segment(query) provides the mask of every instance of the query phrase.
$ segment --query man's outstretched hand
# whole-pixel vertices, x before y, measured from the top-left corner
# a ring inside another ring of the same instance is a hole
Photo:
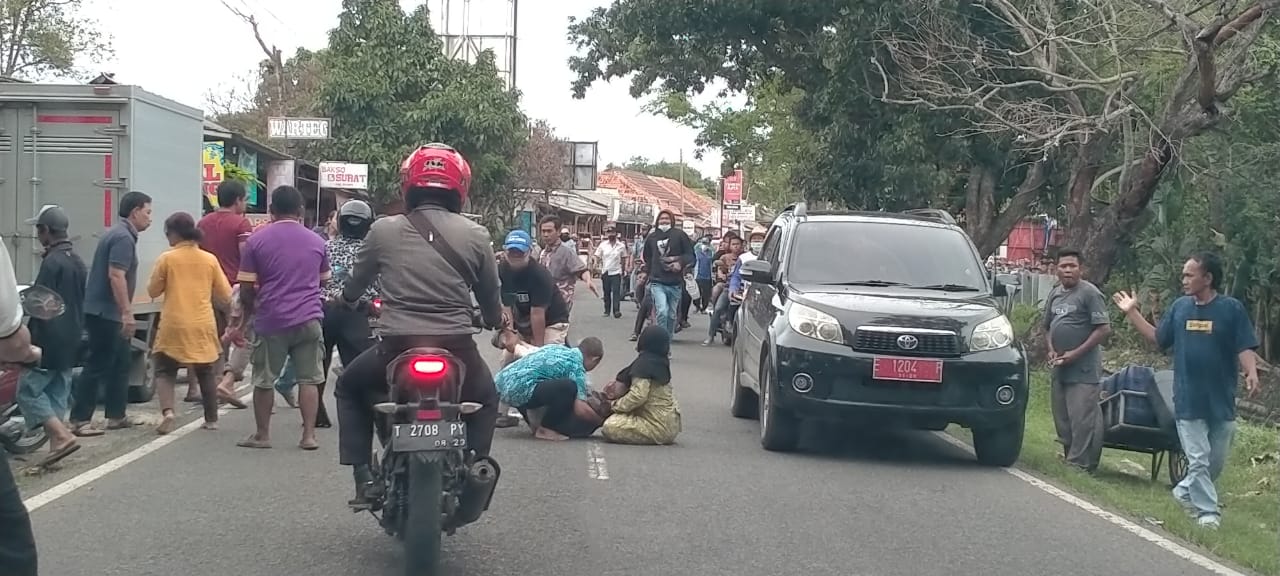
[[[1128,313],[1138,310],[1138,300],[1130,292],[1124,291],[1120,291],[1112,295],[1112,299],[1116,306],[1123,312]]]

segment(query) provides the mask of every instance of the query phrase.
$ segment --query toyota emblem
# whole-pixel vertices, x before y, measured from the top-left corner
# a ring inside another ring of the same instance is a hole
[[[904,350],[913,350],[917,348],[919,344],[919,340],[915,336],[909,335],[903,335],[898,337],[897,342],[898,347]]]

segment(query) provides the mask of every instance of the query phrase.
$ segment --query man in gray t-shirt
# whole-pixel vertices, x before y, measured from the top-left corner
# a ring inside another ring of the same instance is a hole
[[[1100,290],[1089,282],[1080,279],[1080,254],[1072,250],[1061,250],[1058,255],[1057,271],[1060,284],[1053,288],[1046,300],[1043,317],[1050,362],[1054,368],[1051,395],[1051,403],[1057,434],[1064,448],[1066,462],[1090,472],[1096,469],[1101,456],[1103,423],[1098,403],[1102,373],[1102,343],[1111,333],[1106,302]]]

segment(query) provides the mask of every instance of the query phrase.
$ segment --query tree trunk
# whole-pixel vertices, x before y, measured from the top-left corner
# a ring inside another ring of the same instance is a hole
[[[1102,166],[1107,150],[1113,139],[1109,134],[1097,133],[1078,146],[1077,156],[1073,164],[1067,199],[1066,246],[1079,249],[1087,244],[1094,221],[1092,189],[1097,177],[1102,171]]]
[[[1122,191],[1111,206],[1094,220],[1082,249],[1084,276],[1096,285],[1105,284],[1116,262],[1120,246],[1130,246],[1137,232],[1135,224],[1151,200],[1163,174],[1174,159],[1174,143],[1167,139],[1161,139],[1145,156],[1131,177],[1128,188]]]
[[[1004,243],[1017,223],[1027,215],[1047,178],[1050,161],[1046,158],[1040,158],[1030,167],[1013,195],[997,215],[994,211],[995,173],[989,169],[991,176],[991,187],[980,192],[986,197],[985,204],[989,206],[988,215],[981,218],[985,224],[981,227],[972,224],[967,228],[983,260],[995,252]],[[967,206],[966,213],[971,220],[975,216]]]

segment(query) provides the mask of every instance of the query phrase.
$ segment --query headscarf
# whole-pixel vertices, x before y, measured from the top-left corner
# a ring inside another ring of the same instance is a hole
[[[665,385],[670,383],[671,376],[670,367],[670,336],[664,328],[656,325],[651,325],[643,330],[637,340],[637,348],[638,356],[632,363],[617,374],[616,380],[630,387],[633,378],[646,378],[656,385]]]

